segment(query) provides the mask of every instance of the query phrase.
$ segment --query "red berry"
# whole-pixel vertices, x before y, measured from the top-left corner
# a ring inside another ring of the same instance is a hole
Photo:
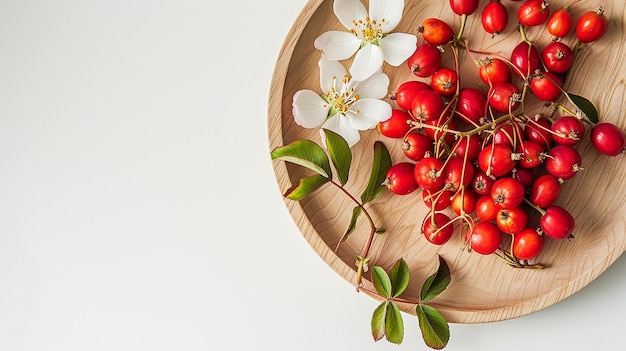
[[[520,7],[518,11],[518,20],[521,25],[528,26],[537,26],[542,24],[547,21],[550,15],[549,6],[548,2],[544,0],[526,0]]]
[[[566,36],[571,30],[573,26],[573,19],[568,7],[564,7],[559,9],[551,14],[548,20],[547,25],[547,29],[550,34],[558,38],[562,38]]]
[[[489,2],[484,8],[481,15],[482,25],[484,30],[488,33],[495,35],[500,33],[504,31],[507,26],[508,22],[508,12],[505,6],[499,0],[495,0]]]
[[[407,64],[410,70],[415,76],[423,78],[431,76],[441,65],[442,58],[440,53],[436,46],[426,43],[416,47],[416,49],[412,55],[407,59]]]
[[[599,39],[605,34],[608,27],[608,20],[604,14],[602,8],[597,11],[589,11],[583,14],[576,23],[575,33],[579,41],[583,43],[593,42]]]
[[[544,234],[554,239],[560,240],[569,237],[572,233],[575,226],[575,221],[572,215],[565,209],[559,206],[551,205],[545,210],[545,214],[542,215],[540,219],[540,227]]]
[[[386,173],[386,178],[384,182],[388,189],[395,194],[404,195],[411,193],[417,189],[418,185],[414,176],[414,172],[415,164],[407,162],[401,162],[390,167]]]
[[[594,126],[591,130],[591,141],[594,147],[602,153],[611,156],[615,156],[623,152],[626,144],[626,139],[623,132],[614,125],[606,122],[604,123],[600,123]]]

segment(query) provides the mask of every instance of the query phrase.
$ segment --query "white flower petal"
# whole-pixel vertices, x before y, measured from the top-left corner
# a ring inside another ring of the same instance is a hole
[[[368,98],[381,99],[387,96],[390,80],[388,76],[381,71],[379,71],[365,80],[361,82],[356,81],[351,85],[355,90],[358,94],[360,98]]]
[[[352,57],[359,48],[361,44],[361,40],[359,39],[353,34],[349,32],[339,31],[327,31],[315,39],[314,43],[314,47],[319,50],[322,50],[326,59],[333,60],[344,60]]]
[[[341,91],[343,87],[343,81],[344,77],[348,74],[346,69],[342,63],[338,61],[333,61],[326,59],[325,55],[319,60],[318,65],[320,69],[320,85],[323,92],[327,93],[334,87],[337,91]]]
[[[364,21],[368,15],[366,8],[360,0],[335,0],[333,6],[335,15],[344,26],[345,28],[350,29],[356,28],[353,23],[355,21],[362,20]]]
[[[338,134],[344,138],[350,147],[357,143],[360,139],[360,135],[359,131],[354,128],[350,123],[345,115],[340,114],[336,114],[327,120],[322,127],[323,129],[327,129],[332,131]],[[325,140],[325,136],[322,129],[320,131],[322,140]]]
[[[382,38],[379,42],[380,48],[382,49],[385,61],[393,66],[399,66],[415,52],[417,42],[417,38],[415,35],[404,33],[392,33]]]
[[[351,106],[350,111],[346,114],[351,126],[359,130],[365,130],[374,128],[379,122],[387,120],[392,115],[392,108],[387,102],[376,99],[360,99]]]
[[[381,69],[384,61],[384,57],[382,49],[376,45],[369,44],[358,50],[350,69],[350,73],[353,80],[362,81],[368,78]]]
[[[305,128],[312,128],[320,126],[327,118],[330,107],[316,92],[309,90],[301,90],[294,93],[293,100],[292,110],[295,122],[299,125]]]
[[[404,0],[370,0],[369,7],[369,14],[371,19],[379,21],[383,18],[385,21],[382,27],[383,33],[390,33],[400,22],[402,17],[404,6]]]

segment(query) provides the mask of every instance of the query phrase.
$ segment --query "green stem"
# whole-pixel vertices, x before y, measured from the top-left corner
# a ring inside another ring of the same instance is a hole
[[[546,211],[540,207],[536,205],[526,198],[523,198],[524,202],[530,206],[532,208],[539,212],[542,216],[546,214]]]
[[[461,15],[461,23],[459,31],[457,36],[457,40],[459,40],[462,38],[466,24],[467,20],[467,16],[468,15],[465,14]]]
[[[378,229],[375,224],[373,219],[367,210],[364,205],[342,186],[338,183],[331,179],[330,183],[334,185],[338,188],[356,204],[361,209],[363,213],[366,217],[370,225],[370,233],[367,241],[364,247],[361,257],[366,258],[372,245],[373,239]],[[340,245],[343,241],[347,233],[347,231],[339,241],[336,247],[335,251],[337,251]]]

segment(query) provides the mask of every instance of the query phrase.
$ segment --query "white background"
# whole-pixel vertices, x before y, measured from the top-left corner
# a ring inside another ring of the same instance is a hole
[[[98,1],[1,0],[0,9],[0,351],[78,350],[425,350],[414,316],[405,316],[405,342],[400,346],[370,340],[369,319],[376,304],[334,273],[307,244],[288,215],[275,182],[267,144],[266,115],[270,78],[281,44],[306,0],[176,1],[118,0]],[[605,350],[622,341],[626,307],[626,259],[619,259],[606,273],[580,292],[553,307],[514,320],[478,325],[451,325],[451,340],[446,350]]]

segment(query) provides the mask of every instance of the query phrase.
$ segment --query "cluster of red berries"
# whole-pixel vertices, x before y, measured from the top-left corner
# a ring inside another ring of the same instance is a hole
[[[551,13],[546,0],[527,0],[519,4],[517,15],[521,39],[507,57],[472,50],[462,34],[466,19],[478,9],[478,0],[450,0],[451,9],[461,17],[461,26],[457,33],[443,20],[434,17],[424,20],[418,31],[423,39],[407,62],[408,67],[418,79],[404,82],[397,87],[393,97],[397,106],[388,120],[380,123],[377,128],[383,136],[402,140],[401,147],[408,160],[393,165],[387,172],[386,186],[395,194],[405,195],[421,189],[423,201],[430,210],[421,225],[421,232],[429,242],[439,245],[448,242],[457,226],[455,222],[461,222],[467,247],[473,251],[485,255],[496,253],[515,267],[538,266],[527,263],[541,253],[546,237],[558,240],[571,237],[576,222],[569,211],[555,203],[561,192],[561,184],[582,171],[582,160],[576,146],[585,134],[589,134],[593,145],[601,153],[614,156],[623,153],[626,141],[624,133],[613,124],[592,122],[577,106],[571,108],[557,102],[566,94],[562,88],[580,45],[598,40],[606,33],[608,21],[602,10],[587,12],[574,21],[568,9],[580,0]],[[484,30],[494,36],[507,27],[509,12],[498,0],[492,0],[483,8],[481,19]],[[553,40],[541,50],[525,36],[525,30],[544,25]],[[478,72],[461,72],[459,62],[464,50],[473,60],[473,52],[485,56],[477,62]],[[548,112],[529,114],[525,105],[530,99],[537,99],[549,107]],[[485,91],[460,83],[466,76],[479,78],[489,87]],[[453,52],[454,67],[446,67],[442,63],[445,52]],[[578,42],[572,48],[561,39],[573,32]],[[532,224],[532,210],[540,215],[537,226]],[[592,129],[587,133],[586,123]],[[452,50],[442,50],[447,45]]]

